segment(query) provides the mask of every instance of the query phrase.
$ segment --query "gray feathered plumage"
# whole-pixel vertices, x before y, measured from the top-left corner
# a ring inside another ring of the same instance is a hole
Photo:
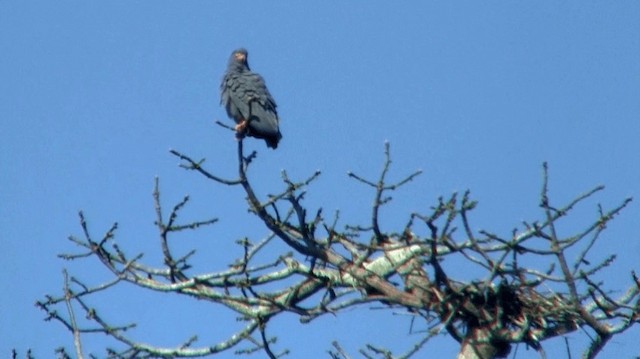
[[[277,114],[275,101],[267,89],[264,79],[258,74],[251,71],[248,64],[248,54],[246,50],[241,48],[232,53],[220,87],[221,93],[221,103],[225,108],[228,116],[236,122],[236,129],[240,138],[245,135],[265,140],[268,147],[275,149],[282,136],[279,130],[279,119]]]

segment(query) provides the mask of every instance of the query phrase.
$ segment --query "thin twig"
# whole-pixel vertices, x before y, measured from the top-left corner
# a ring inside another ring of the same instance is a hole
[[[67,271],[63,270],[64,281],[64,285],[65,301],[69,317],[69,321],[73,333],[74,343],[74,347],[76,351],[76,357],[80,359],[84,358],[83,353],[81,340],[80,335],[80,331],[76,321],[74,312],[71,301],[74,297],[74,296],[69,287],[69,279]]]

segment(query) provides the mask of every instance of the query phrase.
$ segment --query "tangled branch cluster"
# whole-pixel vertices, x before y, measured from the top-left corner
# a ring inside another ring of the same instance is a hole
[[[484,231],[474,232],[468,216],[476,205],[467,192],[440,199],[428,214],[414,213],[409,216],[406,226],[397,232],[386,232],[379,224],[380,209],[391,199],[391,193],[420,174],[416,172],[396,183],[386,182],[391,160],[387,143],[383,169],[379,178],[372,181],[350,172],[349,177],[375,190],[370,225],[338,228],[339,217],[327,221],[321,209],[310,215],[302,202],[307,188],[319,175],[319,171],[303,181],[293,181],[283,172],[284,189],[278,194],[262,198],[256,195],[247,174],[256,152],[245,157],[241,140],[238,144],[238,178],[230,180],[216,176],[205,169],[203,163],[176,151],[170,152],[181,159],[183,168],[197,172],[219,185],[241,187],[246,194],[249,209],[269,231],[270,235],[258,243],[242,240],[243,255],[232,263],[228,270],[192,275],[190,261],[196,251],[177,257],[170,249],[169,242],[172,235],[180,231],[215,224],[216,218],[183,225],[177,223],[178,214],[188,201],[188,197],[173,207],[166,219],[161,203],[158,182],[154,192],[156,218],[164,266],[154,267],[142,264],[141,255],[129,256],[115,242],[116,224],[99,240],[89,232],[84,215],[79,213],[83,236],[69,238],[82,249],[81,253],[60,255],[69,261],[96,257],[113,275],[112,281],[92,286],[64,273],[63,295],[48,296],[36,304],[52,319],[61,323],[72,333],[77,357],[82,357],[82,335],[103,333],[119,342],[125,349],[107,351],[111,357],[197,357],[218,353],[244,344],[249,345],[236,351],[246,353],[262,350],[272,359],[288,353],[274,349],[275,341],[267,332],[269,320],[285,312],[296,314],[303,323],[359,305],[376,302],[389,308],[402,309],[430,328],[406,353],[395,355],[383,348],[368,345],[360,351],[365,357],[408,358],[420,351],[432,336],[445,332],[460,343],[460,358],[492,358],[507,355],[513,343],[524,343],[545,356],[541,341],[588,327],[593,334],[591,345],[583,351],[586,358],[594,358],[613,336],[640,322],[640,280],[632,273],[632,283],[624,294],[614,297],[592,278],[614,260],[614,255],[592,265],[586,258],[608,223],[629,203],[630,199],[607,211],[601,209],[597,219],[581,231],[568,237],[560,237],[556,228],[558,219],[569,214],[574,207],[603,189],[599,186],[556,209],[549,200],[546,164],[541,199],[542,219],[526,224],[524,230],[505,237]],[[114,325],[90,304],[89,297],[125,281],[152,291],[176,293],[224,306],[237,313],[244,323],[244,328],[217,343],[197,347],[195,337],[176,347],[169,348],[137,342],[127,334],[133,325]],[[276,240],[284,243],[293,251],[281,255],[274,263],[259,263],[255,255]],[[456,279],[456,273],[444,268],[444,261],[469,263],[477,268],[477,278],[472,280]],[[329,353],[334,358],[349,358],[338,342]],[[92,323],[87,327],[79,325],[75,318],[78,310]],[[570,257],[568,251],[577,247],[579,255]],[[543,266],[532,267],[530,257]],[[65,306],[64,315],[55,309],[60,305]]]

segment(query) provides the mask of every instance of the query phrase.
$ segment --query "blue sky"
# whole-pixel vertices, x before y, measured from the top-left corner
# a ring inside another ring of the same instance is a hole
[[[50,357],[57,346],[72,347],[72,338],[59,324],[45,323],[33,303],[47,293],[61,293],[63,267],[87,281],[107,278],[105,271],[95,264],[79,265],[58,260],[56,254],[75,250],[65,237],[81,233],[76,212],[82,208],[96,237],[119,221],[118,243],[130,252],[145,251],[149,262],[160,260],[151,193],[154,176],[160,176],[163,201],[167,209],[188,193],[193,199],[183,216],[184,221],[220,217],[218,225],[180,238],[185,248],[198,248],[202,272],[222,269],[240,252],[234,241],[246,234],[256,241],[267,234],[245,210],[241,191],[217,186],[179,168],[168,151],[171,147],[197,158],[206,157],[210,171],[232,178],[235,165],[235,142],[231,134],[213,123],[217,120],[229,121],[219,103],[218,86],[231,50],[241,46],[248,48],[251,67],[262,74],[278,104],[283,139],[277,151],[267,150],[262,141],[249,141],[246,146],[259,152],[250,174],[262,196],[281,189],[280,170],[285,169],[292,178],[305,178],[318,168],[324,173],[306,196],[309,208],[323,207],[328,215],[340,209],[342,223],[366,223],[373,193],[346,177],[347,170],[369,177],[377,175],[382,165],[384,140],[391,142],[393,180],[421,168],[425,173],[399,193],[382,214],[384,228],[397,231],[412,211],[426,210],[438,196],[469,189],[480,204],[472,219],[475,228],[506,234],[525,220],[540,218],[538,205],[542,161],[550,162],[552,198],[559,204],[600,183],[608,189],[565,221],[567,233],[595,217],[597,202],[611,207],[627,197],[640,195],[640,100],[640,3],[633,1],[601,2],[564,1],[510,2],[327,2],[163,1],[57,2],[0,0],[0,120],[3,136],[0,146],[0,228],[2,234],[0,314],[0,356],[32,348],[38,357]],[[105,300],[110,319],[141,322],[136,334],[150,342],[173,346],[197,332],[202,345],[223,340],[227,327],[236,324],[233,317],[207,305],[122,290]],[[407,349],[408,318],[361,309],[304,326],[291,317],[274,324],[274,334],[280,334],[279,347],[320,357],[337,338],[351,351],[368,342],[387,344],[399,352]],[[638,270],[640,208],[635,202],[610,227],[596,253],[620,255],[606,278],[609,289],[623,289],[630,283],[629,270]],[[626,358],[640,353],[634,340],[640,333],[638,329],[608,345],[604,356]],[[433,357],[452,357],[457,348],[453,340],[442,337],[427,346]],[[86,350],[101,355],[105,337],[87,339]],[[577,350],[584,337],[577,333],[570,338]],[[538,357],[520,347],[518,357]]]

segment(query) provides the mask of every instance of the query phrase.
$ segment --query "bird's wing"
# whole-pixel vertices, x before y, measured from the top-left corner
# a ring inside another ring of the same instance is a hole
[[[242,116],[245,118],[249,115],[249,103],[258,103],[264,110],[275,113],[277,105],[267,88],[263,78],[259,74],[253,73],[243,73],[239,74],[228,74],[223,81],[222,96],[222,103],[226,105],[230,104],[236,107]]]
[[[247,90],[246,79],[238,73],[227,73],[224,77],[221,87],[221,103],[226,109],[229,116],[238,122],[242,119],[246,119],[249,114],[249,103],[246,97]]]

